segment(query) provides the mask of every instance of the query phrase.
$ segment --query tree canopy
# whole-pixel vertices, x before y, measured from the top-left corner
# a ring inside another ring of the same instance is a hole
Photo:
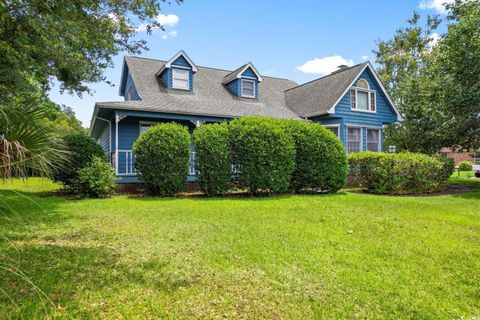
[[[480,149],[480,0],[457,0],[447,6],[447,32],[438,37],[438,44],[433,41],[437,36],[433,32],[440,22],[437,16],[427,18],[426,26],[422,28],[418,25],[419,15],[415,13],[407,28],[398,29],[393,39],[379,42],[376,53],[376,60],[380,67],[379,74],[404,117],[403,121],[386,129],[387,142],[397,145],[400,149],[430,153],[434,153],[443,147],[449,147],[463,149]]]
[[[112,57],[123,51],[133,55],[147,48],[145,40],[137,40],[132,37],[136,34],[135,23],[143,22],[147,27],[147,31],[151,31],[153,27],[161,27],[155,18],[160,13],[160,4],[166,0],[88,0],[84,1],[72,0],[5,0],[0,3],[0,89],[1,95],[15,93],[39,84],[46,91],[54,79],[59,81],[61,90],[79,94],[89,91],[88,84],[105,80],[104,70],[112,65]]]

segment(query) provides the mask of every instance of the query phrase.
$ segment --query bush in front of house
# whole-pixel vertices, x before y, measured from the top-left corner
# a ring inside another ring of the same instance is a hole
[[[135,155],[135,167],[139,172],[138,176],[145,188],[147,193],[151,195],[170,196],[182,191],[189,172],[190,139],[190,135],[187,127],[173,122],[160,124],[154,126],[144,133],[140,135],[133,145],[133,151]]]
[[[345,150],[339,139],[331,132],[324,128],[320,124],[314,123],[303,122],[292,120],[285,120],[281,122],[284,129],[294,140],[296,152],[295,169],[292,176],[291,185],[292,190],[296,192],[309,191],[335,192],[341,189],[345,184],[347,173],[347,160]]]
[[[472,171],[472,163],[468,161],[461,161],[458,166],[459,171]]]
[[[94,157],[94,159],[85,167],[78,171],[78,177],[75,189],[76,189],[76,194],[82,197],[104,198],[114,194],[115,182],[116,178],[115,175],[115,171],[111,164],[107,162],[102,158],[98,157]]]
[[[241,186],[246,188],[250,193],[257,194],[268,192],[276,193],[288,191],[290,187],[290,183],[295,165],[295,144],[293,138],[283,130],[279,120],[259,117],[244,117],[230,122],[229,127],[230,144],[233,163],[238,173],[238,180]]]
[[[227,122],[219,124],[210,124],[202,125],[194,130],[193,136],[195,147],[195,165],[197,178],[201,189],[206,195],[211,196],[223,193],[229,190],[232,178],[231,161],[229,142],[229,131]]]
[[[78,132],[76,133],[69,134],[63,137],[66,149],[70,154],[66,163],[53,174],[53,180],[62,184],[65,190],[70,193],[75,192],[75,187],[78,181],[78,172],[89,164],[95,157],[99,157],[105,159],[105,154],[102,148],[93,139],[83,132]]]
[[[393,154],[369,152],[362,152],[349,155],[350,174],[361,183],[360,184],[370,192],[384,194],[423,194],[438,191],[445,187],[450,175],[447,174],[451,165],[447,162],[442,162],[437,158],[417,153],[403,153]]]

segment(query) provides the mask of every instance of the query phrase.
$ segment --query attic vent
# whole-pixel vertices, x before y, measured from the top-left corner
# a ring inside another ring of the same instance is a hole
[[[331,73],[331,74],[335,74],[349,68],[349,66],[345,65],[344,66],[343,64],[336,67],[339,68]]]

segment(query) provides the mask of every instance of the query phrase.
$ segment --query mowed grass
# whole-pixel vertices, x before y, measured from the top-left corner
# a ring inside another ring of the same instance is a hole
[[[55,184],[31,178],[25,185],[22,181],[0,184],[0,234],[9,239],[0,240],[0,266],[11,265],[0,271],[0,318],[119,319],[203,318],[284,319],[455,319],[480,315],[480,180],[469,179],[467,185],[475,191],[450,195],[422,197],[393,197],[351,193],[311,196],[286,196],[266,198],[168,199],[119,196],[103,200],[69,200],[45,193],[56,189]],[[38,289],[20,276],[22,271]],[[467,179],[457,178],[454,183],[464,183]]]

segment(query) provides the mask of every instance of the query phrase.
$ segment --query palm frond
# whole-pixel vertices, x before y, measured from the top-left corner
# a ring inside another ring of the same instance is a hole
[[[41,108],[32,108],[28,107],[16,108],[10,108],[0,107],[0,177],[4,179],[15,177],[26,177],[30,175],[36,175],[49,176],[60,166],[68,159],[68,151],[64,149],[61,139],[55,133],[52,128],[49,128],[43,124],[44,113]]]

